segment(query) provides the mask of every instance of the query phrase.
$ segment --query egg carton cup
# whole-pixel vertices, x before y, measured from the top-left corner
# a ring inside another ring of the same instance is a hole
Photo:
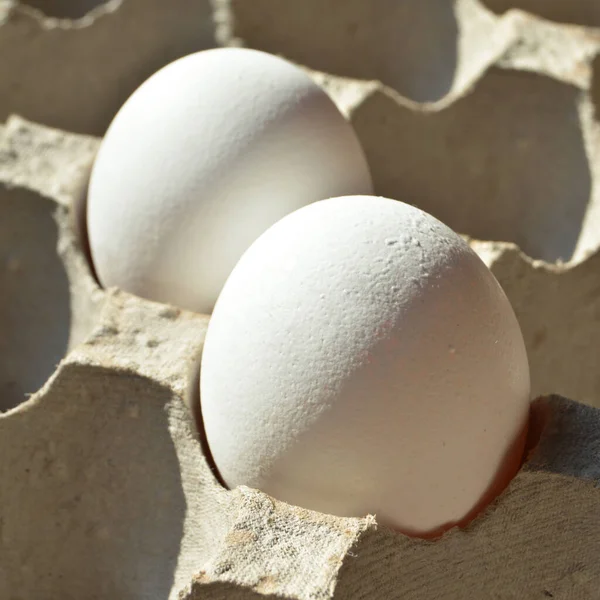
[[[199,415],[198,367],[209,317],[97,287],[85,250],[84,207],[85,185],[99,140],[38,125],[15,116],[0,131],[0,258],[2,335],[0,397],[13,399],[0,419],[0,598],[179,599],[252,599],[265,594],[295,600],[375,598],[435,599],[572,597],[597,598],[600,583],[600,410],[559,396],[540,397],[533,405],[528,459],[505,492],[464,530],[454,529],[435,542],[412,539],[377,525],[376,516],[341,518],[293,507],[248,487],[224,490],[213,473]],[[22,403],[9,384],[16,379],[23,390],[36,392]],[[53,347],[59,330],[64,347]]]

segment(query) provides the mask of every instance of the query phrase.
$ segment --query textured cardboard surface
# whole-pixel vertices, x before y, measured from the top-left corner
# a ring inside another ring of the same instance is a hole
[[[518,8],[538,15],[547,19],[568,23],[575,23],[592,27],[600,27],[600,7],[595,0],[571,0],[567,2],[560,0],[483,0],[484,4],[491,9],[499,13],[514,8]]]
[[[15,113],[0,129],[0,598],[175,600],[285,598],[298,600],[396,598],[420,600],[598,598],[600,587],[600,218],[598,198],[598,30],[542,21],[515,10],[499,17],[474,0],[450,2],[330,2],[328,12],[317,2],[276,3],[269,0],[215,2],[215,15],[205,1],[110,0],[87,13],[74,2],[0,2],[0,122]],[[561,393],[534,402],[529,459],[505,492],[465,530],[453,530],[434,542],[413,540],[377,525],[376,516],[342,519],[289,506],[248,487],[227,491],[218,482],[198,428],[198,369],[208,318],[98,287],[85,255],[84,201],[86,181],[100,139],[80,133],[101,135],[120,104],[148,74],[174,58],[216,42],[261,47],[302,62],[352,121],[367,151],[379,192],[412,202],[441,217],[466,236],[505,288],[521,324],[529,351],[535,395]],[[538,3],[522,0],[519,7],[536,9],[549,18],[596,26],[592,1]],[[501,13],[501,2],[489,0],[488,6]]]

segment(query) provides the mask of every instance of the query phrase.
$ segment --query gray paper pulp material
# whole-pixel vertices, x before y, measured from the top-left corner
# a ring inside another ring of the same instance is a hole
[[[302,2],[177,0],[169,3],[147,0],[5,2],[0,2],[0,188],[0,599],[240,599],[270,597],[302,600],[329,599],[599,598],[600,580],[600,203],[598,199],[598,123],[600,22],[591,2],[514,2],[515,7],[540,13],[547,21],[491,0],[377,2]],[[119,106],[148,75],[177,57],[218,44],[250,46],[285,55],[307,69],[351,120],[366,151],[378,193],[416,204],[442,219],[465,236],[503,285],[521,324],[530,357],[534,395],[530,453],[518,475],[496,501],[464,530],[453,529],[436,542],[411,539],[378,525],[376,515],[347,520],[290,506],[249,487],[226,490],[220,485],[198,431],[197,375],[208,318],[99,287],[86,257],[84,205],[87,178],[102,135]]]

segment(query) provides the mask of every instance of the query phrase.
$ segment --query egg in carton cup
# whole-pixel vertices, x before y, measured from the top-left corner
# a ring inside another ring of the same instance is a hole
[[[220,484],[201,430],[197,378],[208,317],[98,286],[86,250],[83,212],[87,176],[100,140],[12,117],[0,132],[1,236],[4,290],[1,316],[6,347],[2,348],[4,414],[0,416],[0,549],[0,597],[193,598],[255,598],[264,593],[283,598],[369,598],[558,597],[567,595],[594,598],[600,588],[599,418],[597,386],[598,293],[598,253],[590,220],[563,221],[569,232],[578,225],[566,264],[552,262],[559,241],[561,209],[529,238],[525,226],[511,242],[471,242],[502,284],[516,310],[532,362],[535,393],[549,384],[588,405],[549,395],[534,401],[525,463],[507,489],[465,529],[454,528],[435,541],[415,540],[378,524],[376,517],[340,518],[295,507],[243,486],[228,491]],[[502,92],[515,99],[530,83],[535,90],[524,95],[533,105],[546,98],[550,105],[540,118],[539,130],[559,124],[558,135],[574,149],[576,168],[546,159],[539,144],[527,149],[543,166],[534,179],[519,182],[541,200],[528,205],[527,224],[546,217],[539,179],[578,181],[579,168],[591,173],[585,215],[595,214],[593,145],[596,125],[590,113],[593,91],[592,50],[580,56],[590,39],[587,32],[541,23],[521,15],[527,26],[459,94],[435,106],[423,107],[378,84],[315,74],[350,117],[369,158],[377,186],[396,198],[404,191],[400,182],[385,179],[398,164],[385,131],[408,121],[418,130],[420,120],[442,118],[427,136],[442,130],[449,139],[456,135],[451,121],[458,120],[465,147],[483,145],[477,136],[478,113]],[[524,52],[522,40],[538,32],[547,45],[550,30],[574,43],[573,68],[564,68],[579,84],[544,70],[544,52]],[[458,176],[448,223],[476,237],[487,226],[484,211],[460,210],[461,181]],[[492,190],[507,170],[501,161],[491,160],[482,178]],[[498,136],[523,108],[518,106],[489,127]],[[448,209],[442,193],[432,188],[428,202],[439,192],[439,205],[422,206],[434,213]],[[530,257],[517,247],[526,242],[549,255]],[[511,189],[497,194],[493,207],[501,212]],[[464,103],[464,120],[445,116]],[[459,154],[449,168],[469,167]],[[576,120],[583,142],[566,126]],[[508,203],[506,220],[515,223],[514,208]],[[554,209],[561,196],[558,192],[546,201]],[[432,158],[423,151],[413,160],[425,163]],[[410,144],[397,132],[392,143]],[[22,393],[40,389],[24,402]]]

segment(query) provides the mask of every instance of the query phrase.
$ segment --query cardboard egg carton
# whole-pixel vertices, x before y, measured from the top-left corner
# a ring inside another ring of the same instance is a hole
[[[202,0],[112,0],[81,16],[78,2],[31,1],[30,5],[0,2],[0,80],[6,91],[0,97],[0,184],[0,412],[0,525],[0,598],[179,599],[250,599],[264,596],[302,600],[329,599],[598,598],[600,587],[600,220],[597,196],[596,56],[600,47],[600,33],[593,29],[551,23],[517,11],[499,17],[473,1],[430,3],[402,2],[334,2],[329,16],[316,1],[285,3],[263,0],[214,3],[216,19]],[[208,318],[99,287],[89,263],[85,238],[85,188],[96,150],[102,134],[115,111],[144,78],[178,56],[216,44],[244,44],[283,54],[307,67],[351,119],[366,150],[378,193],[415,203],[464,233],[501,282],[516,310],[528,346],[535,395],[555,393],[534,402],[527,460],[507,490],[465,530],[454,529],[435,542],[414,540],[377,525],[376,516],[345,520],[291,506],[248,488],[225,490],[212,472],[198,410],[198,369]],[[395,39],[409,55],[397,73],[383,58]],[[455,42],[436,45],[450,18],[456,22]],[[77,20],[47,18],[33,6],[51,9]],[[418,23],[390,38],[398,23]],[[452,69],[445,52],[455,44]]]

